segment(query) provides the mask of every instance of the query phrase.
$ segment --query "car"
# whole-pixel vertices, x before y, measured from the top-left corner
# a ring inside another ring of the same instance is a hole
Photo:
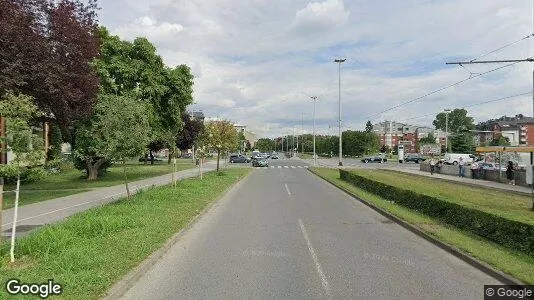
[[[192,158],[192,153],[183,153],[181,156],[181,158]]]
[[[460,160],[460,157],[468,165],[472,163],[476,158],[475,156],[471,154],[453,153],[446,153],[444,156],[444,163],[450,165],[458,165]]]
[[[242,155],[238,154],[232,154],[231,156],[230,154],[229,161],[231,163],[247,163],[251,160]]]
[[[266,159],[262,158],[258,159],[256,159],[252,160],[252,166],[255,167],[268,167],[268,161]]]
[[[366,163],[371,163],[375,162],[380,163],[387,162],[387,159],[380,156],[372,156],[370,157],[365,157],[361,159],[361,162]]]
[[[278,154],[272,154],[271,157],[271,159],[279,159],[279,158]]]
[[[501,166],[497,163],[489,162],[484,162],[480,161],[478,162],[477,162],[479,166],[479,169],[484,170],[493,170],[500,171],[498,170],[506,171],[506,167],[499,167]]]
[[[410,162],[418,163],[427,159],[425,158],[424,158],[422,154],[418,153],[407,153],[406,155],[405,153],[404,160],[406,162]]]
[[[140,157],[139,160],[139,162],[145,162],[145,160],[148,162],[152,161],[150,157]],[[153,159],[154,162],[160,162],[163,160],[154,156]]]

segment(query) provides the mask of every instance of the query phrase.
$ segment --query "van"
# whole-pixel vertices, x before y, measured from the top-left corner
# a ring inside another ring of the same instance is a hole
[[[451,153],[446,153],[444,156],[444,162],[445,164],[454,165],[458,165],[460,158],[464,159],[463,160],[466,164],[470,164],[474,161],[476,157],[475,156],[471,154]]]

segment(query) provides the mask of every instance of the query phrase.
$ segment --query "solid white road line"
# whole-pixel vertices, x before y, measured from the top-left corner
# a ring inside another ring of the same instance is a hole
[[[278,166],[278,168],[282,168],[282,166]]]
[[[291,195],[291,193],[288,187],[287,183],[284,184],[288,195]]]
[[[289,168],[289,166],[284,166],[284,168]]]
[[[305,227],[301,219],[298,219],[299,224],[302,232],[307,244],[308,248],[308,249],[313,260],[317,271],[320,277],[323,288],[325,291],[327,297],[330,298],[330,288],[327,280],[325,275],[319,262],[316,254],[309,238]]]
[[[293,166],[291,166],[292,169],[293,167],[293,169],[297,167]]]

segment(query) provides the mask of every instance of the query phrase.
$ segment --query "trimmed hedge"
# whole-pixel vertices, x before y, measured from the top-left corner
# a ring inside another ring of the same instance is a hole
[[[469,208],[430,196],[421,194],[405,189],[399,188],[369,179],[345,170],[340,170],[340,178],[356,186],[381,197],[434,218],[442,222],[470,232],[501,245],[511,249],[534,254],[534,226],[529,224],[507,219],[488,213],[474,209]]]

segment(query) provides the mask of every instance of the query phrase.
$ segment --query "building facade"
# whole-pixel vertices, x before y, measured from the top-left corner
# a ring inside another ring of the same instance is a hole
[[[419,140],[426,137],[430,134],[437,138],[434,143],[444,145],[445,143],[445,133],[427,126],[414,125],[393,121],[384,121],[373,125],[373,132],[379,136],[380,142],[380,147],[385,146],[393,149],[400,144],[404,145],[406,153],[419,152],[420,145],[419,144]]]
[[[508,138],[511,146],[534,146],[534,118],[523,116],[521,113],[512,117],[504,116],[498,119],[494,119],[479,123],[476,127],[477,130],[475,139],[477,146],[481,146],[488,145],[492,141],[499,138],[500,136]]]

